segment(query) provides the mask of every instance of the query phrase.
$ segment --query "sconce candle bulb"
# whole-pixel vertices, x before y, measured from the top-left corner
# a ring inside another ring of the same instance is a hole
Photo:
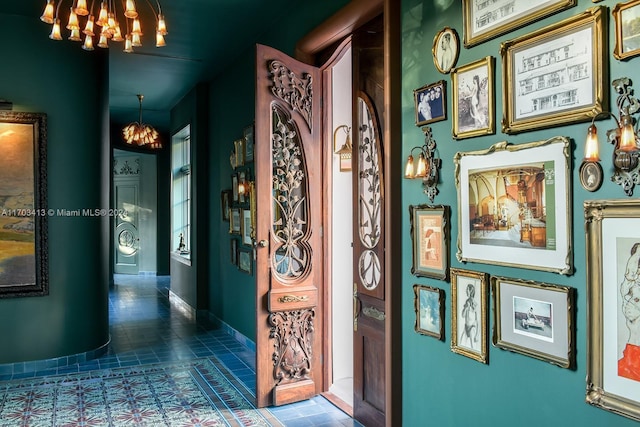
[[[597,130],[596,126],[592,124],[588,129],[587,138],[585,143],[584,154],[584,161],[600,162],[599,147],[597,134]]]

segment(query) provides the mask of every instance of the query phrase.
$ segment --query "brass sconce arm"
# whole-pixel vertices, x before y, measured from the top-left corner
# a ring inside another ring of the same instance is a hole
[[[424,145],[411,148],[405,168],[405,178],[410,179],[417,179],[421,178],[424,189],[424,193],[428,196],[432,203],[434,198],[438,193],[437,185],[439,178],[439,173],[438,171],[441,167],[441,159],[436,156],[436,143],[432,135],[431,127],[423,127],[422,130],[425,135],[425,141]],[[415,150],[419,150],[419,157],[416,165],[414,167],[414,159],[413,154]]]

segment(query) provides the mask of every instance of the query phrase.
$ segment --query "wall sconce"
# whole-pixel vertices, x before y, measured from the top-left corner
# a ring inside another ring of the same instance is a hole
[[[638,144],[638,137],[632,115],[640,111],[640,101],[634,97],[630,78],[623,77],[612,81],[612,85],[618,96],[616,102],[619,112],[619,118],[610,112],[603,111],[595,115],[588,130],[585,146],[585,155],[580,170],[580,179],[584,188],[590,191],[598,190],[602,181],[602,169],[600,165],[599,146],[596,127],[594,123],[597,118],[607,114],[616,121],[616,127],[607,131],[607,141],[614,145],[613,158],[614,173],[611,178],[612,181],[622,186],[624,193],[628,196],[632,196],[635,184],[640,184],[640,175],[637,169],[639,164],[640,148]]]
[[[238,185],[238,194],[241,195],[245,195],[250,193],[251,187],[250,182],[248,176],[249,175],[244,172],[240,172],[239,174]]]
[[[417,146],[412,148],[405,167],[405,178],[410,179],[422,179],[424,188],[424,192],[429,198],[431,202],[438,193],[437,185],[439,176],[438,170],[441,166],[441,159],[436,158],[436,143],[432,136],[432,132],[430,127],[423,127],[422,130],[425,135],[425,144],[421,146]],[[414,161],[413,153],[416,149],[421,151],[416,165]]]
[[[340,159],[340,171],[352,171],[352,147],[350,135],[351,127],[344,125],[339,125],[334,131],[333,137],[334,141],[334,150],[335,154],[339,155]],[[340,148],[338,148],[337,139],[337,134],[340,129],[344,129],[346,136],[345,141]]]

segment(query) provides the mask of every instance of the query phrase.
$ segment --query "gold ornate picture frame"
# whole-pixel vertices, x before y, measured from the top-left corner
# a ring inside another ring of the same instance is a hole
[[[615,45],[613,53],[614,57],[619,60],[625,60],[635,56],[640,55],[640,29],[637,24],[640,13],[640,0],[635,0],[622,3],[617,3],[613,8],[612,13],[615,24]]]
[[[489,275],[485,273],[455,268],[450,268],[451,284],[451,318],[452,322],[451,335],[451,351],[463,355],[482,363],[488,364],[488,293]]]
[[[462,0],[464,32],[464,46],[468,48],[534,22],[548,16],[576,5],[578,0],[540,0],[516,1],[511,3],[512,8],[504,8],[504,2],[488,2],[481,0]]]
[[[592,200],[584,202],[586,236],[587,298],[587,310],[588,314],[586,400],[591,405],[640,421],[640,372],[635,368],[640,350],[640,285],[638,281],[640,249],[640,199],[620,199],[616,200]]]
[[[495,133],[495,92],[494,83],[495,75],[494,66],[495,60],[491,55],[481,59],[451,70],[452,86],[452,113],[453,119],[452,134],[455,139],[460,139],[493,134]]]
[[[504,141],[482,150],[455,153],[454,160],[459,212],[458,219],[458,242],[457,259],[461,262],[475,262],[547,271],[562,274],[573,274],[573,257],[571,241],[571,146],[569,138],[559,136],[547,140],[515,145]]]
[[[454,28],[445,27],[436,34],[433,41],[432,54],[435,67],[441,73],[448,74],[455,65],[459,55],[459,49],[460,47],[458,35]]]
[[[573,368],[575,364],[575,293],[573,288],[534,281],[491,276],[491,285],[494,311],[494,326],[493,343],[496,347],[525,355],[545,361],[563,368]]]
[[[590,120],[597,114],[608,108],[608,76],[607,9],[603,5],[586,10],[582,13],[523,36],[501,43],[503,111],[502,132],[510,134]]]
[[[409,206],[412,243],[412,274],[421,277],[429,277],[442,280],[448,279],[450,244],[450,207],[443,205],[413,205]]]
[[[413,286],[414,292],[414,297],[415,323],[414,328],[417,333],[424,335],[431,336],[440,340],[444,340],[444,301],[445,295],[442,289],[430,286],[416,284]]]

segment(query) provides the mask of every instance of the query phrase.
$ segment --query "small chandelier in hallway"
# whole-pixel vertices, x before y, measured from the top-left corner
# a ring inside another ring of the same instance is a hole
[[[141,38],[143,34],[139,15],[136,7],[135,0],[128,0],[120,2],[113,0],[105,0],[101,2],[100,9],[96,8],[98,15],[94,15],[94,8],[95,0],[91,1],[91,6],[87,9],[87,0],[70,0],[70,9],[66,27],[70,32],[68,40],[82,42],[84,37],[82,48],[88,51],[94,50],[94,37],[98,38],[98,48],[108,48],[109,41],[118,42],[124,41],[124,47],[123,51],[128,53],[133,52],[133,48],[142,46]],[[64,0],[59,0],[57,7],[55,5],[55,0],[48,0],[44,11],[40,19],[44,22],[53,25],[49,38],[56,40],[62,40],[61,29],[60,8]],[[157,12],[148,0],[145,1],[154,13],[156,24],[156,47],[166,46],[164,36],[168,34],[164,17],[159,1],[156,1]],[[81,29],[80,17],[87,17],[85,22]],[[123,6],[119,10],[115,5],[119,3]],[[123,37],[122,29],[127,29]]]
[[[148,148],[158,149],[161,148],[161,144],[159,140],[159,134],[157,130],[151,126],[142,122],[142,101],[144,97],[141,93],[137,95],[139,102],[139,122],[133,122],[125,126],[122,131],[125,142],[128,144],[140,146],[148,146]]]

